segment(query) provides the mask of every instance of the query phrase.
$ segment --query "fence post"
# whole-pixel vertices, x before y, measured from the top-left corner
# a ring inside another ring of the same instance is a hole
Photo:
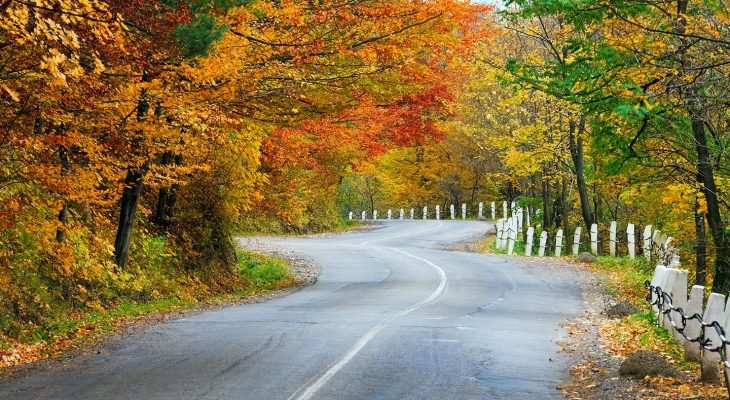
[[[455,208],[454,204],[451,204],[450,207],[450,219],[455,219]]]
[[[598,255],[598,227],[596,223],[592,223],[590,228],[591,246],[591,250],[594,255]]]
[[[691,289],[687,305],[687,309],[685,311],[687,316],[691,316],[695,314],[702,314],[704,306],[704,292],[705,288],[702,286],[694,285]],[[700,343],[685,341],[684,345],[685,351],[685,359],[688,361],[700,361]],[[701,332],[701,325],[697,319],[687,320],[686,327],[684,331],[688,337],[698,337]]]
[[[364,221],[366,218],[366,211],[362,211],[361,215],[361,219]]]
[[[701,359],[701,378],[702,382],[720,383],[721,380],[719,367],[721,358],[717,352],[703,351]],[[708,322],[713,321],[725,321],[726,317],[725,312],[725,296],[717,293],[711,293],[708,299],[705,311],[703,315],[703,320]],[[713,344],[719,343],[720,339],[715,329],[709,328],[704,328],[704,338],[711,340]]]
[[[582,230],[582,227],[579,226],[575,228],[574,234],[573,251],[573,255],[578,255],[579,253],[579,249]]]
[[[491,202],[491,218],[494,220],[496,217],[496,207],[495,202]]]
[[[377,220],[378,212],[379,211],[375,210],[373,212],[373,220]]]
[[[349,213],[349,220],[353,220],[353,213],[351,210]]]
[[[496,245],[497,249],[499,249],[503,248],[503,243],[502,243],[505,219],[501,219],[497,221],[497,236]]]
[[[563,231],[564,230],[560,229],[557,232],[556,237],[555,250],[555,254],[556,258],[561,256],[562,245],[563,235]]]
[[[400,210],[399,219],[402,220],[404,219],[404,210],[402,207]]]
[[[671,275],[670,282],[671,283],[667,290],[672,298],[673,307],[679,307],[686,311],[688,298],[687,294],[688,278],[688,271],[672,268],[667,269]],[[678,344],[683,345],[684,341],[684,338],[682,334],[671,327],[671,323],[668,323],[667,329],[671,329],[671,332]],[[672,311],[670,317],[677,325],[677,321],[681,321],[681,316],[678,312]]]
[[[436,205],[435,207],[436,219],[439,220],[440,220],[440,205]]]
[[[547,241],[547,231],[543,230],[540,236],[539,249],[538,255],[542,258],[545,254],[545,252]]]
[[[627,227],[627,243],[629,256],[630,260],[635,258],[635,229],[633,224],[629,223]]]
[[[647,225],[643,232],[643,252],[645,257],[649,262],[651,259],[651,251],[652,245],[651,241],[652,237],[652,225]]]
[[[424,206],[423,211],[423,220],[426,220],[428,215],[428,207],[426,206]]]
[[[464,220],[466,219],[467,211],[467,207],[465,203],[462,203],[462,219]]]
[[[609,241],[610,239],[609,247],[610,255],[615,257],[616,255],[616,243],[617,227],[617,223],[616,221],[612,221],[610,227],[610,234]]]
[[[414,212],[414,208],[411,208],[410,211],[410,219],[413,220],[414,220],[415,213]]]
[[[479,206],[478,217],[480,220],[483,216],[483,202],[479,202]]]
[[[392,216],[392,210],[390,209],[388,209],[387,214],[387,219],[390,220],[391,220]]]
[[[525,254],[527,256],[531,256],[533,244],[534,229],[535,228],[530,226],[527,231]]]
[[[507,208],[507,201],[503,201],[503,218],[505,218],[506,219],[508,215]]]

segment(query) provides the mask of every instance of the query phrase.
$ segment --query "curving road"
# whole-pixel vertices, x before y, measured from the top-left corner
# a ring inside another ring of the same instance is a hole
[[[449,251],[449,245],[485,234],[488,224],[474,221],[391,221],[371,231],[307,238],[260,238],[255,240],[295,250],[323,267],[318,283],[290,296],[261,304],[233,306],[147,327],[115,344],[109,354],[86,356],[69,367],[15,380],[0,386],[0,399],[271,399],[292,400],[321,399],[539,399],[562,398],[555,386],[568,369],[567,361],[558,357],[556,342],[564,336],[558,324],[582,311],[581,295],[577,285],[513,258]]]

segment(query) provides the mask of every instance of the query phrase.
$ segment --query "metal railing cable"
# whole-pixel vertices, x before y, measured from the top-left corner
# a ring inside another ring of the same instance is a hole
[[[666,316],[673,329],[677,331],[686,341],[699,344],[704,350],[718,354],[725,368],[730,368],[730,364],[726,347],[730,343],[723,328],[718,321],[714,320],[709,322],[705,321],[700,313],[695,313],[690,316],[686,315],[682,307],[675,307],[672,302],[672,297],[659,286],[652,285],[650,281],[646,280],[645,286],[649,292],[646,297],[646,301],[659,310],[659,314]],[[693,337],[689,336],[684,332],[687,327],[687,323],[693,320],[697,320],[701,327],[699,336]],[[712,339],[706,338],[705,331],[706,328],[713,328],[719,339],[718,343],[713,343]],[[729,397],[730,399],[730,383],[727,372],[725,375],[725,382]],[[679,314],[681,323],[677,325],[672,314],[673,312]]]

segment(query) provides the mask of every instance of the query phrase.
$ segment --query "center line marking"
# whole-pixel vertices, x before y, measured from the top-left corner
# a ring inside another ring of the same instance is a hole
[[[366,245],[370,243],[397,238],[407,236],[418,233],[424,232],[442,227],[444,222],[440,222],[437,226],[415,231],[410,232],[403,234],[387,237],[376,239],[370,240],[360,243],[360,245]]]
[[[391,322],[397,318],[408,314],[435,300],[444,291],[447,282],[447,278],[444,270],[435,264],[428,260],[399,249],[393,248],[388,248],[392,250],[423,262],[436,269],[440,277],[440,282],[438,286],[431,295],[412,306],[402,310],[396,314],[382,321],[372,328],[364,335],[339,359],[326,371],[315,380],[314,378],[306,383],[290,396],[287,400],[309,400],[338,372],[348,364],[369,342]]]

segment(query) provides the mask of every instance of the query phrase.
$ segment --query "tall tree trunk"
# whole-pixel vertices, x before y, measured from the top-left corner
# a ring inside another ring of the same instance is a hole
[[[569,221],[567,216],[569,212],[568,207],[567,190],[568,192],[567,185],[567,180],[565,176],[562,177],[561,198],[561,212],[563,216],[563,228],[566,236],[569,231]]]
[[[712,290],[717,293],[726,294],[730,291],[730,232],[726,231],[724,222],[721,215],[716,183],[708,146],[704,122],[697,114],[693,113],[692,120],[692,129],[696,147],[698,176],[702,185],[702,189],[707,205],[707,221],[716,251],[715,268],[715,275]]]
[[[551,197],[551,192],[550,194],[551,187],[549,183],[545,177],[545,173],[543,173],[542,182],[542,195],[543,217],[543,229],[546,230],[552,225],[550,209]]]
[[[120,269],[125,269],[127,265],[133,224],[136,213],[143,184],[144,177],[149,169],[150,161],[148,157],[141,166],[128,166],[121,199],[119,220],[115,239],[114,254],[114,261]],[[150,106],[147,96],[147,92],[143,89],[140,96],[137,107],[137,119],[142,120],[146,119]],[[139,139],[134,139],[131,147],[134,152],[139,151],[141,138]],[[145,71],[142,78],[142,82],[151,82],[151,76]]]
[[[576,176],[578,190],[580,199],[582,217],[588,230],[591,226],[595,221],[595,217],[591,209],[590,200],[587,189],[584,174],[583,134],[585,130],[585,122],[582,116],[577,124],[571,120],[569,124],[569,148]]]
[[[67,221],[68,207],[68,203],[64,200],[60,211],[58,215],[58,219],[61,225],[57,230],[56,235],[56,241],[60,243],[65,240],[65,232],[64,227]],[[63,146],[59,150],[59,157],[61,172],[61,176],[64,177],[67,175],[69,168],[69,163],[67,151]]]
[[[694,210],[696,239],[695,247],[696,263],[695,284],[704,286],[706,282],[706,267],[707,263],[706,258],[706,249],[707,243],[706,239],[705,218],[705,213],[700,210],[699,205],[699,199],[697,195]]]
[[[160,227],[167,228],[172,224],[172,219],[177,197],[177,191],[179,186],[176,182],[169,187],[161,187],[159,190],[157,203],[154,220]],[[182,165],[182,155],[173,155],[172,151],[166,151],[163,153],[161,165],[166,166],[173,165],[178,166]]]

